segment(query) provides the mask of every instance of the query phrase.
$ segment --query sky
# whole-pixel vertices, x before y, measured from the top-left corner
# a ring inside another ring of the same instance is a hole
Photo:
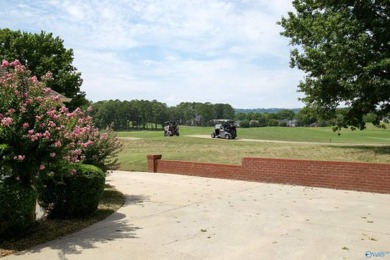
[[[283,28],[276,24],[289,11],[293,11],[291,1],[281,0],[116,0],[0,0],[0,27],[34,33],[44,31],[64,40],[65,49],[73,49],[74,57],[73,64],[82,75],[83,83],[80,89],[85,92],[87,99],[94,102],[111,99],[128,100],[156,100],[174,106],[182,102],[204,102],[229,104],[236,108],[300,108],[305,105],[297,99],[304,96],[297,91],[299,82],[304,76],[303,72],[289,67],[290,51],[289,39],[279,35]]]

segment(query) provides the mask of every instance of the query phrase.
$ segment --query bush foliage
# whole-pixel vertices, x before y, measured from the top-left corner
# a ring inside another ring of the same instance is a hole
[[[3,60],[0,69],[0,169],[1,198],[0,231],[9,229],[4,223],[10,222],[9,226],[24,229],[35,221],[36,194],[34,189],[39,187],[40,197],[51,215],[62,215],[66,216],[88,214],[96,209],[104,184],[104,171],[115,168],[116,164],[115,157],[121,146],[114,132],[109,130],[101,131],[92,125],[92,119],[89,115],[90,110],[84,111],[79,108],[71,111],[61,102],[61,96],[45,85],[53,79],[50,71],[39,80],[36,76],[32,76],[30,71],[17,60],[10,62]],[[81,166],[81,163],[88,163],[101,168],[90,166]]]
[[[49,217],[58,218],[64,218],[87,215],[92,213],[96,210],[102,193],[104,189],[105,181],[105,175],[102,170],[93,165],[77,164],[72,164],[62,168],[62,174],[57,174],[47,177],[38,187],[39,195],[38,199],[40,206],[44,208]]]
[[[15,236],[32,225],[35,220],[35,208],[37,195],[37,191],[31,186],[22,185],[21,181],[17,182],[9,178],[0,181],[0,203],[1,207],[0,214],[0,237]]]

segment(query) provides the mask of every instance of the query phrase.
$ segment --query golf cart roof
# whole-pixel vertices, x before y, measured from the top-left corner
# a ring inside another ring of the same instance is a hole
[[[229,122],[233,122],[234,124],[234,120],[230,119],[215,119],[213,120],[215,124],[220,123]]]

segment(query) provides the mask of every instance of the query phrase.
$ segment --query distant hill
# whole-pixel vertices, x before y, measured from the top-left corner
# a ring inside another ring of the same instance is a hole
[[[281,110],[286,110],[284,109],[291,110],[295,113],[299,112],[302,109],[300,108],[260,108],[248,109],[234,108],[235,112],[238,113],[276,113],[280,111]]]

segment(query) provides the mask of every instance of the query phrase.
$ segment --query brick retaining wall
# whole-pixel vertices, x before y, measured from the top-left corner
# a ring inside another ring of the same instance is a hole
[[[390,164],[325,161],[284,159],[262,158],[242,158],[242,165],[236,165],[169,160],[162,160],[162,155],[147,155],[148,171],[151,172],[181,174],[183,175],[230,179],[261,182],[277,183],[318,187],[384,193],[390,193]]]

